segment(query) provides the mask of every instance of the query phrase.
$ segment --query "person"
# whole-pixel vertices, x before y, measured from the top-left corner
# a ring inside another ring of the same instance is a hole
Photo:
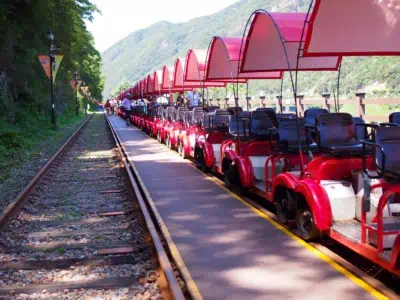
[[[179,92],[176,102],[177,102],[177,106],[183,106],[184,104],[184,99],[181,92],[180,94]]]
[[[123,106],[125,110],[126,124],[129,126],[131,123],[130,124],[131,107],[131,97],[130,93],[127,93],[125,98],[124,98],[122,102],[122,106]]]
[[[186,99],[187,101],[188,107],[191,108],[199,105],[199,98],[200,96],[198,92],[197,92],[195,88],[193,91],[188,92]]]
[[[110,102],[111,115],[114,115],[114,108],[115,104],[114,106],[114,100],[112,99],[108,102]]]
[[[106,105],[105,103],[105,107],[107,115],[108,116],[112,115],[111,114],[111,105],[110,100],[107,100]]]

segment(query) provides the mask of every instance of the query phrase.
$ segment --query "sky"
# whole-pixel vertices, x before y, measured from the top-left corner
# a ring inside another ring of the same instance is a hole
[[[238,1],[239,0],[140,0],[142,1],[134,0],[92,0],[92,3],[96,4],[101,11],[101,15],[96,14],[93,22],[87,22],[88,29],[91,31],[95,39],[97,49],[102,52],[134,31],[147,27],[159,21],[164,20],[176,23],[181,23],[197,17],[212,14]]]

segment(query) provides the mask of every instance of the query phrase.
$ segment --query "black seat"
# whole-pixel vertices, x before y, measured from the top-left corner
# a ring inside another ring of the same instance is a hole
[[[367,139],[367,134],[365,125],[365,121],[360,117],[353,117],[353,121],[356,127],[357,140],[359,140],[359,141]]]
[[[189,119],[185,120],[188,122],[192,124],[196,124],[199,120],[203,120],[204,118],[204,112],[202,108],[200,107],[196,107],[189,113],[188,117]]]
[[[394,112],[389,115],[389,122],[393,124],[395,124],[399,126],[400,126],[400,112]]]
[[[254,111],[253,113],[252,111],[251,121],[251,125],[250,129],[251,135],[253,135],[258,138],[263,139],[269,139],[271,133],[271,129],[275,127],[273,123],[267,114],[263,111]]]
[[[285,119],[295,119],[296,117],[296,115],[292,113],[278,113],[276,114],[278,119],[278,120]]]
[[[274,127],[279,128],[279,124],[276,112],[275,111],[273,108],[258,108],[257,107],[256,112],[262,112],[268,116],[272,123],[273,123]]]
[[[285,118],[280,120],[279,127],[279,141],[281,149],[285,151],[298,151],[300,146],[306,149],[307,143],[307,139],[305,125],[305,118],[299,118],[298,120],[291,118]]]
[[[172,121],[176,121],[177,117],[177,115],[176,108],[172,106],[168,106],[167,109],[167,115],[168,119]]]
[[[239,113],[240,118],[241,117],[245,117],[251,120],[251,117],[252,113],[248,111],[243,111]]]
[[[250,133],[250,118],[246,116],[235,115],[231,115],[229,119],[229,133],[234,136],[247,137],[249,137]]]
[[[376,129],[375,136],[376,146],[377,144],[380,148],[376,147],[374,153],[378,174],[384,178],[388,181],[399,181],[400,179],[400,127],[381,127]]]
[[[211,116],[212,118],[211,122],[212,122],[213,127],[217,128],[218,129],[225,127],[228,128],[229,120],[229,119],[231,115],[227,110],[216,109],[215,112],[206,114],[205,120],[206,118],[207,120],[207,115]]]
[[[177,111],[177,120],[179,121],[183,121],[185,117],[185,113],[190,111],[189,110],[189,109],[185,107],[179,107]]]
[[[317,108],[312,108],[305,110],[304,114],[305,122],[306,125],[316,125],[317,123],[317,119],[321,114],[325,114],[329,113],[329,111],[325,109]]]
[[[208,106],[208,107],[204,109],[208,112],[213,112],[218,109],[220,109],[220,107],[218,106]]]
[[[362,152],[362,145],[356,138],[357,136],[352,115],[345,113],[322,113],[317,119],[319,138],[318,144],[322,152],[328,153],[332,155],[360,155]]]
[[[232,115],[236,115],[242,112],[244,110],[240,107],[231,107],[226,110]]]

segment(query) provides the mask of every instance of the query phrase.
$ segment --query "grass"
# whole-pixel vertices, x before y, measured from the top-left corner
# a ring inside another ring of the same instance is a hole
[[[68,113],[58,116],[57,121],[57,129],[53,129],[49,120],[43,117],[25,112],[19,112],[16,124],[7,123],[4,119],[0,119],[0,180],[4,180],[8,178],[12,169],[19,166],[24,162],[34,158],[39,153],[49,146],[53,146],[61,141],[77,124],[83,120],[85,116],[81,113],[78,117],[73,113]]]

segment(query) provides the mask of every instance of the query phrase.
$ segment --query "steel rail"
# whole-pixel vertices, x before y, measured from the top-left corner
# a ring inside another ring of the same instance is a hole
[[[72,135],[59,149],[48,161],[37,173],[19,194],[14,198],[12,202],[7,205],[5,209],[1,212],[0,217],[0,232],[5,228],[12,217],[16,215],[21,207],[28,197],[36,187],[40,183],[47,172],[52,166],[57,159],[64,153],[67,148],[75,139],[80,133],[85,126],[86,126],[93,116],[93,114],[85,120]]]
[[[111,132],[115,141],[117,147],[126,170],[132,187],[139,204],[148,229],[152,239],[154,247],[156,251],[160,265],[163,271],[167,281],[171,299],[181,300],[186,299],[172,269],[170,260],[165,250],[158,232],[149,210],[145,194],[141,192],[142,190],[140,181],[136,179],[136,174],[129,161],[123,146],[107,116],[105,116]],[[168,243],[166,239],[164,240]]]

